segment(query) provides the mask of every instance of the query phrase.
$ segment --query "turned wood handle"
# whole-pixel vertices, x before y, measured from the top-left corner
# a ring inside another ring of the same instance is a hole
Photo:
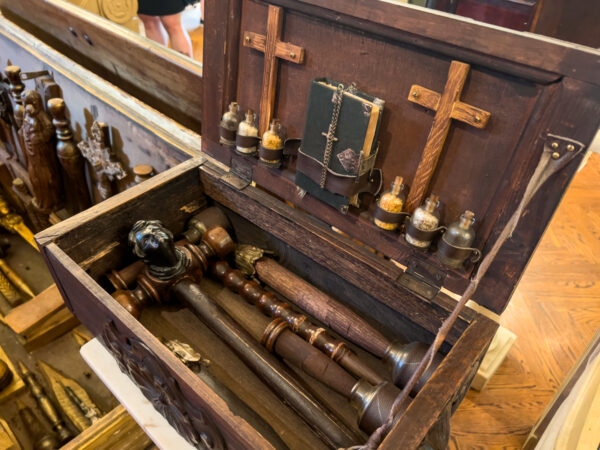
[[[305,389],[300,386],[293,376],[280,361],[263,348],[226,313],[208,297],[204,293],[198,285],[189,279],[184,278],[172,287],[172,292],[186,305],[239,356],[242,361],[291,407],[314,429],[336,447],[347,447],[354,444],[358,441],[363,441],[357,435],[345,427],[317,402]]]
[[[291,305],[278,299],[275,294],[265,291],[258,282],[247,280],[241,271],[231,268],[227,262],[219,261],[211,265],[211,274],[223,282],[226,287],[257,307],[266,314],[272,317],[279,317],[289,323],[292,330],[324,353],[358,378],[362,378],[375,385],[382,382],[383,378],[361,360],[357,356],[344,342],[329,335],[326,330],[311,323],[307,316],[296,312],[291,309]]]
[[[256,262],[254,266],[259,279],[305,311],[347,339],[381,358],[390,344],[389,340],[352,310],[326,294],[284,267],[271,258],[264,257]]]
[[[248,304],[237,296],[233,294],[219,296],[213,299],[257,341],[261,341],[265,345],[265,338],[269,331],[270,327],[274,322],[279,321],[286,327],[275,338],[275,342],[270,346],[273,352],[278,355],[337,392],[349,398],[356,380],[337,364],[307,342],[292,332],[287,324],[279,319],[272,320],[263,315],[253,306]]]

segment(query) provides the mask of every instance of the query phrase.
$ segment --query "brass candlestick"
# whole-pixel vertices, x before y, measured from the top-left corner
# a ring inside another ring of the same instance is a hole
[[[73,437],[57,410],[57,409],[52,401],[45,392],[42,386],[37,380],[34,374],[28,370],[26,366],[21,362],[19,360],[18,365],[23,379],[27,385],[32,395],[35,399],[39,407],[52,426],[52,429],[56,432],[59,439],[59,443],[62,445],[68,441]]]
[[[23,404],[19,399],[16,403],[19,411],[19,415],[24,425],[28,435],[33,443],[33,450],[54,450],[59,447],[59,443],[56,437],[53,433],[47,433],[44,429],[41,423],[31,409]]]

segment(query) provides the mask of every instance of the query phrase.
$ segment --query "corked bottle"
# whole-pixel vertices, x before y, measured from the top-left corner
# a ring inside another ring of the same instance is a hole
[[[384,192],[379,199],[374,214],[374,221],[375,225],[382,229],[391,231],[396,229],[401,221],[402,215],[402,211],[406,198],[403,189],[404,189],[403,178],[399,176],[396,176],[389,191]]]
[[[239,105],[235,102],[231,102],[228,111],[223,114],[219,127],[220,137],[219,142],[225,145],[232,146],[236,146],[236,136],[240,121],[240,116]]]
[[[451,224],[444,233],[438,244],[438,248],[436,254],[441,263],[449,267],[456,268],[460,268],[465,262],[470,257],[479,255],[479,250],[471,248],[476,236],[473,226],[475,220],[475,216],[473,212],[467,210],[461,215],[459,220]]]
[[[249,109],[246,114],[246,119],[239,124],[236,140],[236,152],[245,155],[253,155],[257,152],[257,148],[259,140],[259,133],[256,124],[256,116],[253,110]]]
[[[263,135],[261,144],[259,148],[259,156],[261,163],[271,167],[280,167],[283,156],[284,140],[281,134],[281,125],[278,119],[273,119],[268,130]]]
[[[436,194],[431,194],[424,204],[416,209],[412,215],[409,222],[406,227],[405,240],[411,245],[418,248],[425,249],[429,247],[438,231],[440,230],[439,225],[440,218],[438,209],[439,203],[439,198]]]
[[[139,184],[145,181],[155,175],[154,169],[151,165],[145,164],[139,164],[133,167],[134,179],[134,184]]]

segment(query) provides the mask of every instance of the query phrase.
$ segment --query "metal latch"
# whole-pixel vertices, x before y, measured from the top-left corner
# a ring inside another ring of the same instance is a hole
[[[252,167],[247,160],[240,160],[232,156],[230,171],[224,174],[221,178],[221,180],[238,190],[241,190],[248,186],[252,181]]]
[[[407,289],[417,295],[428,300],[432,300],[440,291],[444,283],[446,276],[446,272],[442,271],[430,264],[418,259],[410,259],[408,263],[406,271],[400,275],[398,282],[401,286]]]

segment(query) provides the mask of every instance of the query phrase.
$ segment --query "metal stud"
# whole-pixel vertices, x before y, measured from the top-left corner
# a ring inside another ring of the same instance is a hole
[[[566,148],[567,151],[571,152],[575,150],[575,146],[572,144],[568,144]]]
[[[246,35],[248,36],[245,36],[245,41],[248,43],[252,42],[251,41],[251,40],[250,36]]]
[[[553,149],[557,149],[559,146],[558,142],[553,142],[551,145],[551,146]]]
[[[479,123],[481,122],[481,118],[479,116],[475,116],[474,119],[475,123]]]
[[[419,94],[417,91],[413,91],[411,94],[413,98],[418,98]]]
[[[295,58],[296,56],[297,55],[293,52],[290,52],[289,56],[292,58]]]
[[[560,156],[561,155],[557,152],[553,152],[551,156],[552,156],[553,159],[558,159]]]

